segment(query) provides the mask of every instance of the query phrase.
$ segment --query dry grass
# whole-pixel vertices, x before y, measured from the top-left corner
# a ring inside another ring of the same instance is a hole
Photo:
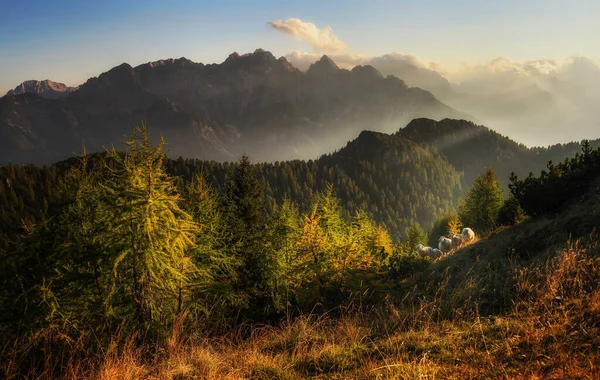
[[[512,311],[503,315],[484,317],[476,315],[469,318],[456,319],[441,318],[432,304],[398,306],[390,304],[371,310],[347,310],[337,317],[306,315],[274,327],[255,327],[249,337],[242,337],[241,329],[226,336],[210,338],[189,334],[181,323],[175,324],[171,337],[162,349],[152,355],[129,339],[96,359],[68,361],[65,365],[64,378],[131,379],[297,379],[311,377],[325,379],[383,379],[488,378],[591,379],[600,377],[600,252],[596,241],[586,244],[574,243],[554,256],[551,260],[517,271],[516,301]],[[435,302],[442,304],[442,291]],[[46,373],[38,377],[51,377]]]
[[[600,249],[597,238],[591,237],[547,247],[536,258],[517,265],[513,253],[501,254],[512,240],[501,234],[468,247],[449,258],[431,265],[434,272],[416,281],[420,288],[406,294],[401,302],[391,302],[368,309],[350,306],[333,315],[306,315],[283,321],[277,326],[243,326],[223,336],[184,325],[185,315],[174,325],[169,339],[158,349],[151,349],[133,338],[119,339],[104,353],[79,355],[59,360],[48,358],[47,370],[34,374],[29,378],[51,378],[58,363],[65,379],[296,379],[307,378],[330,379],[570,379],[600,379]],[[495,290],[502,281],[509,283],[510,306],[497,313],[483,314],[472,306],[487,302],[481,295],[492,298],[500,295]],[[7,378],[16,377],[17,364],[5,365]],[[538,228],[546,228],[546,222],[540,222]]]

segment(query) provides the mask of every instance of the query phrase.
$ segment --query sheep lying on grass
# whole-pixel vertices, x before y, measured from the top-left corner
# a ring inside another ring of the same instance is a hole
[[[418,254],[422,257],[429,257],[433,259],[437,259],[448,254],[461,247],[468,242],[472,242],[475,238],[475,232],[470,228],[463,228],[461,236],[454,233],[450,233],[450,238],[441,235],[438,241],[438,248],[427,247],[420,244],[417,247]]]

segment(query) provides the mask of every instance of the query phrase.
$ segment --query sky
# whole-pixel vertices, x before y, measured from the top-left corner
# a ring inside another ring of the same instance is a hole
[[[596,22],[600,11],[600,1],[594,0],[502,0],[324,1],[278,1],[268,0],[246,1],[182,1],[146,0],[142,1],[36,0],[0,0],[0,94],[29,79],[49,79],[71,85],[77,85],[124,62],[135,65],[160,59],[184,57],[203,63],[222,62],[231,52],[246,53],[262,48],[280,56],[296,51],[316,53],[350,53],[368,56],[377,56],[393,52],[414,55],[427,62],[435,62],[450,72],[466,64],[490,61],[498,57],[519,61],[543,59],[564,59],[578,54],[600,60],[600,23]]]

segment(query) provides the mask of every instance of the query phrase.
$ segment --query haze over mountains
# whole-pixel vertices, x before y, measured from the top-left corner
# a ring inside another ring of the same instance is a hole
[[[503,58],[498,58],[486,63],[466,66],[454,73],[447,73],[441,65],[423,61],[415,56],[395,53],[372,57],[349,53],[339,53],[331,56],[340,66],[350,69],[355,65],[370,64],[385,75],[394,75],[402,79],[410,86],[419,87],[429,91],[446,104],[472,115],[493,129],[529,146],[548,145],[558,142],[578,141],[584,138],[596,138],[600,125],[600,110],[597,106],[600,93],[600,65],[594,60],[581,56],[574,56],[563,61],[551,60],[538,60],[519,63]],[[296,66],[304,69],[319,57],[316,53],[292,52],[285,56]]]
[[[520,65],[502,59],[473,68],[461,78],[460,84],[451,83],[434,64],[428,64],[411,55],[392,54],[371,58],[344,53],[332,55],[341,65],[328,56],[297,52],[278,59],[269,52],[258,49],[254,53],[241,55],[233,53],[223,63],[206,65],[183,58],[163,60],[132,67],[127,64],[120,65],[78,87],[72,87],[50,81],[26,81],[0,99],[0,162],[47,163],[66,158],[81,150],[83,141],[88,151],[99,151],[119,143],[132,126],[144,119],[157,139],[160,134],[166,138],[170,155],[219,160],[234,160],[244,152],[257,161],[267,161],[314,158],[340,148],[363,130],[394,132],[416,118],[447,119],[464,119],[482,123],[520,142],[538,145],[597,137],[600,115],[596,100],[600,94],[600,69],[595,62],[582,57],[576,57],[561,64],[551,61],[538,61]]]
[[[73,152],[80,151],[83,140],[88,151],[97,151],[122,141],[122,136],[144,118],[157,139],[161,134],[168,141],[169,155],[220,160],[235,160],[241,153],[247,153],[255,160],[280,160],[300,158],[313,158],[338,148],[363,130],[394,131],[417,117],[474,119],[440,102],[426,90],[408,87],[402,80],[392,76],[385,77],[371,66],[358,66],[350,70],[341,69],[327,56],[312,64],[306,72],[296,69],[284,58],[277,59],[269,52],[259,49],[251,54],[240,55],[233,53],[221,64],[204,65],[183,58],[157,61],[133,68],[125,63],[89,80],[75,91],[59,99],[50,99],[30,93],[6,96],[0,99],[0,127],[1,149],[0,161],[47,163],[72,156]]]

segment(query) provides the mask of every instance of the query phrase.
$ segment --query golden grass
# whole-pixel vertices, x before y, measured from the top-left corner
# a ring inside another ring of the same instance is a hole
[[[72,379],[300,379],[304,378],[333,379],[593,379],[600,378],[600,250],[597,238],[590,238],[580,241],[573,241],[565,248],[556,249],[522,267],[512,266],[513,306],[505,312],[486,316],[475,313],[463,302],[488,282],[495,281],[491,264],[482,265],[479,269],[464,269],[462,278],[453,285],[447,270],[442,270],[442,279],[430,298],[421,295],[407,296],[399,303],[390,302],[367,310],[352,306],[342,309],[335,315],[306,315],[283,321],[277,326],[243,326],[224,335],[216,335],[184,324],[185,314],[174,325],[169,339],[157,349],[151,349],[132,337],[118,340],[106,353],[94,355],[80,355],[65,359],[60,364],[63,378]],[[46,370],[29,378],[52,378],[53,370]],[[6,372],[7,378],[17,377],[14,366]]]

